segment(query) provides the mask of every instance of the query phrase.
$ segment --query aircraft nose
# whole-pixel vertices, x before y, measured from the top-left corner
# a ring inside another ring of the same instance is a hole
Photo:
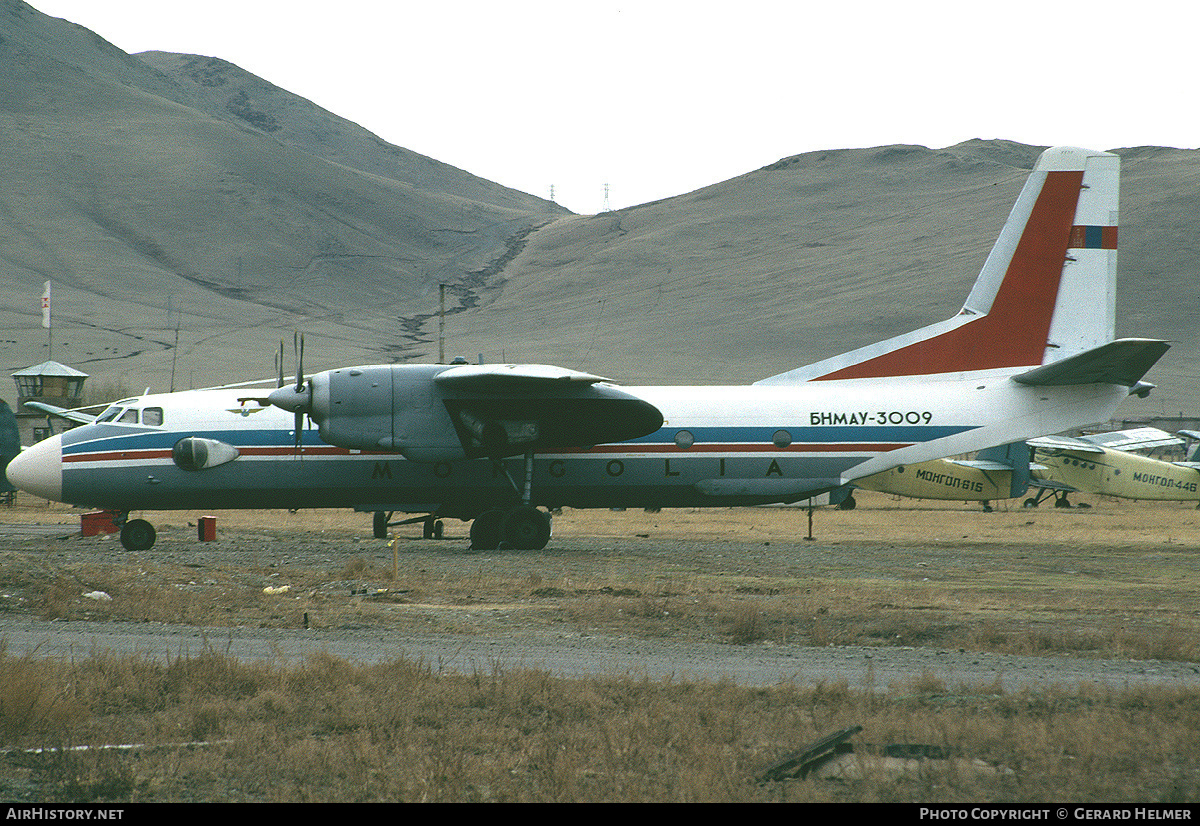
[[[9,482],[14,486],[30,494],[55,501],[62,501],[62,435],[48,438],[24,450],[9,462],[6,472]]]

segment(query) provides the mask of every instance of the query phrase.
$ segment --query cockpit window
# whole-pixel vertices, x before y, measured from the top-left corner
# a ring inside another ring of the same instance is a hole
[[[106,422],[115,421],[127,407],[136,401],[135,397],[115,401],[97,417],[96,422]],[[132,420],[136,422],[136,418]],[[136,417],[136,410],[134,411]]]
[[[138,409],[130,408],[125,411],[118,420],[121,423],[127,423],[134,424],[138,423]]]
[[[149,426],[161,426],[163,423],[163,409],[159,407],[151,407],[143,410],[142,415],[142,424]]]

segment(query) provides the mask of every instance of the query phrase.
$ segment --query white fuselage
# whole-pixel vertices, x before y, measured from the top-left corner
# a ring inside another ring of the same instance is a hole
[[[632,387],[621,388],[659,408],[665,421],[658,431],[635,440],[535,455],[530,481],[531,503],[554,507],[657,507],[747,504],[796,501],[883,470],[1107,420],[1126,390],[1109,384],[1033,388],[1010,381],[1006,370],[934,378],[869,379],[758,386]],[[522,456],[499,463],[484,459],[417,462],[393,452],[345,449],[323,443],[314,428],[305,427],[297,450],[291,414],[255,401],[241,402],[247,391],[217,390],[150,395],[118,403],[98,420],[33,446],[10,464],[10,477],[19,487],[51,499],[118,510],[279,507],[332,507],[443,513],[467,518],[512,497],[526,475]],[[233,447],[232,459],[198,469],[183,468],[173,452],[181,440],[192,438]]]

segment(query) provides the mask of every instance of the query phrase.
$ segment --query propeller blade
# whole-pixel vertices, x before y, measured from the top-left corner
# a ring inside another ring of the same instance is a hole
[[[285,382],[284,379],[283,367],[284,351],[284,342],[281,338],[279,351],[276,355],[277,388],[283,387]]]
[[[296,380],[295,392],[299,393],[302,389],[304,377],[303,374],[303,361],[304,339],[302,335],[298,333],[294,333],[294,350],[297,355]]]

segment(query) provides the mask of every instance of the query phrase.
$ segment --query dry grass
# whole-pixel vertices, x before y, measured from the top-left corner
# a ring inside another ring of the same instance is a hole
[[[1200,692],[1185,688],[1004,690],[997,685],[948,686],[931,674],[881,693],[854,690],[844,683],[761,688],[632,679],[563,679],[497,664],[464,677],[409,659],[362,666],[324,655],[296,662],[242,662],[214,649],[164,662],[150,657],[97,655],[70,662],[7,654],[0,645],[0,741],[8,750],[0,777],[0,798],[22,801],[296,801],[391,800],[462,801],[1186,801],[1200,799]],[[383,543],[369,541],[367,517],[339,512],[289,514],[221,513],[219,543],[198,547],[187,514],[149,515],[160,526],[160,546],[148,554],[107,553],[115,540],[69,539],[91,554],[67,553],[59,540],[32,540],[0,553],[0,610],[51,617],[146,620],[215,625],[297,626],[306,612],[316,628],[352,625],[481,633],[475,615],[491,612],[521,626],[554,625],[590,632],[758,643],[924,645],[1031,654],[1048,652],[1200,661],[1195,600],[1197,513],[1188,506],[1106,502],[1090,511],[979,514],[957,506],[927,508],[867,497],[854,513],[818,512],[816,543],[805,543],[806,513],[755,510],[665,514],[569,512],[556,521],[556,540],[546,553],[472,555],[455,543],[403,542],[397,577]],[[868,760],[858,779],[756,782],[767,764],[821,736],[854,723],[865,727],[856,743],[925,742],[969,761],[931,761],[909,775]],[[0,520],[77,522],[77,512],[51,508],[0,513]],[[140,747],[28,753],[13,749],[123,744]],[[298,540],[329,548],[328,554],[288,555]],[[111,603],[81,597],[94,589],[111,594]],[[701,542],[670,547],[680,537]]]
[[[8,753],[0,778],[0,797],[16,801],[922,801],[1190,801],[1200,796],[1200,695],[1194,690],[1159,688],[1119,691],[1094,688],[1068,693],[1053,689],[1003,693],[996,685],[949,688],[931,676],[880,694],[851,691],[844,683],[766,688],[624,679],[564,680],[539,671],[493,668],[468,675],[440,674],[427,663],[399,659],[374,665],[356,665],[323,654],[295,663],[244,663],[211,649],[195,657],[163,662],[136,656],[99,655],[71,663],[0,654],[0,731],[9,749],[136,743],[137,749]],[[927,762],[911,775],[868,761],[859,779],[759,783],[756,779],[774,759],[851,723],[865,727],[856,744],[919,743],[941,747],[956,760]]]
[[[58,539],[0,552],[0,609],[50,618],[151,621],[212,626],[300,627],[331,628],[359,625],[468,633],[485,633],[484,614],[512,624],[645,637],[679,637],[746,644],[765,641],[801,645],[913,645],[1018,654],[1067,653],[1084,656],[1200,661],[1200,611],[1195,608],[1194,583],[1200,570],[1200,514],[1189,503],[1101,502],[1089,510],[1014,510],[985,514],[954,503],[916,503],[863,492],[856,511],[822,510],[815,515],[817,542],[806,543],[807,514],[790,509],[722,509],[700,512],[567,512],[555,520],[555,539],[547,551],[474,556],[465,550],[465,525],[448,523],[449,542],[433,543],[402,537],[395,574],[391,550],[369,536],[369,517],[342,511],[220,513],[220,542],[205,546],[195,541],[194,513],[148,514],[160,529],[160,542],[150,554],[106,554],[103,562],[79,561],[89,548],[112,550],[116,538],[65,540],[84,553],[58,554]],[[0,513],[9,521],[78,521],[78,513],[58,507]],[[101,590],[114,598],[102,603],[81,595]]]

